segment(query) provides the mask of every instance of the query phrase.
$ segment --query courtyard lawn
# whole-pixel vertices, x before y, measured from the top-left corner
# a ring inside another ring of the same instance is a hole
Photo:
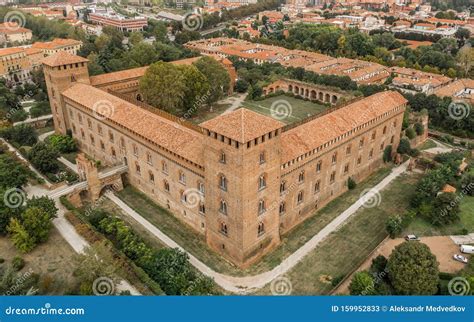
[[[435,142],[434,142],[430,139],[427,140],[422,144],[418,147],[418,150],[423,151],[421,150],[425,150],[436,147],[437,146]]]
[[[244,101],[242,105],[244,107],[261,114],[275,118],[286,124],[290,124],[299,121],[315,114],[320,113],[329,108],[327,106],[284,95],[278,95],[280,96],[271,97],[256,101]],[[275,111],[281,111],[282,115],[278,116]],[[272,104],[275,103],[274,109],[272,111]],[[276,109],[277,105],[280,109]]]
[[[345,210],[359,198],[362,191],[375,185],[389,174],[391,168],[387,167],[380,170],[363,182],[359,183],[355,189],[348,191],[328,204],[313,216],[309,218],[294,229],[282,236],[282,243],[273,251],[265,256],[257,263],[245,270],[241,270],[207,247],[204,237],[198,234],[181,222],[166,210],[159,206],[137,190],[130,186],[118,193],[119,197],[132,208],[174,240],[180,245],[199,259],[218,272],[238,276],[253,275],[270,270],[295,251]],[[151,242],[156,238],[150,234],[131,218],[124,218],[139,231],[144,238]],[[106,207],[118,214],[116,206],[109,201],[105,201]],[[155,246],[160,246],[159,241],[154,240]],[[383,226],[380,230],[385,231]]]
[[[285,275],[291,283],[292,295],[308,295],[327,294],[332,290],[331,279],[348,275],[362,263],[370,254],[387,236],[385,229],[385,223],[388,216],[402,212],[408,207],[410,198],[414,192],[416,182],[420,179],[420,174],[402,174],[381,193],[381,202],[379,206],[371,208],[360,208],[346,224],[327,238],[314,250],[305,257],[292,269]],[[260,290],[257,294],[271,294],[270,284]]]
[[[199,124],[213,118],[218,116],[225,112],[231,105],[230,103],[226,103],[218,104],[220,103],[215,103],[212,107],[212,109],[208,107],[206,107],[201,110],[194,116],[188,120],[195,124]]]

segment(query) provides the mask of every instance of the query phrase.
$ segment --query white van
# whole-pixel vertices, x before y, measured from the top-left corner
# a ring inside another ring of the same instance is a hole
[[[474,246],[468,245],[461,245],[460,247],[460,251],[463,253],[472,254],[474,254]]]

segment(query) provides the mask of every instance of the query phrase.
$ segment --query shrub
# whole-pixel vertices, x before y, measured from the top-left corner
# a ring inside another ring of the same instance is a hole
[[[388,233],[392,239],[398,236],[402,231],[402,220],[400,216],[396,215],[391,215],[387,220],[386,225],[386,229]]]
[[[389,145],[385,147],[383,154],[383,161],[386,163],[391,161],[392,159],[392,145]]]
[[[402,138],[398,147],[397,152],[401,154],[409,154],[411,150],[411,148],[409,140]]]
[[[365,271],[361,271],[363,272],[359,272],[355,273],[354,277],[353,277],[349,286],[350,294],[353,295],[371,295],[375,294],[375,286],[373,277],[367,272]]]
[[[416,123],[415,123],[414,127],[415,131],[418,136],[422,135],[424,133],[424,129],[422,124],[418,122]]]
[[[349,177],[348,180],[347,185],[348,183],[348,189],[351,190],[355,188],[356,186],[356,184],[355,179],[354,181],[352,177]]]
[[[387,258],[382,255],[378,255],[377,257],[372,260],[372,263],[370,267],[370,272],[374,274],[379,274],[385,271],[387,263]]]
[[[407,128],[405,131],[406,136],[411,140],[412,139],[416,137],[416,134],[414,129],[410,127],[411,128]]]
[[[19,256],[14,256],[12,260],[12,266],[15,271],[19,271],[25,266],[25,262],[23,258]]]
[[[57,171],[59,167],[57,159],[59,155],[58,151],[49,146],[45,143],[39,142],[32,147],[28,154],[28,158],[31,162],[40,172],[47,173],[53,173]]]
[[[48,138],[48,144],[53,148],[62,153],[68,153],[77,151],[77,146],[75,140],[71,137],[66,135],[54,134],[49,137]]]
[[[334,288],[335,287],[344,279],[345,275],[341,275],[343,274],[339,275],[335,277],[331,280],[331,284]]]
[[[32,126],[23,124],[24,125],[19,125],[7,128],[0,131],[0,136],[4,137],[6,140],[11,141],[16,144],[20,146],[31,146],[35,144],[38,140],[37,134],[35,130]]]

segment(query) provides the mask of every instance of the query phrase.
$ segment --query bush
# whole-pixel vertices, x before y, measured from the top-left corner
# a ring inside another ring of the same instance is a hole
[[[375,294],[375,286],[373,277],[367,272],[365,271],[361,271],[363,272],[359,272],[355,273],[354,277],[353,277],[349,286],[350,294],[353,295],[371,295]]]
[[[25,262],[23,258],[19,256],[15,256],[12,260],[12,266],[15,271],[19,271],[25,266]]]
[[[396,238],[402,231],[402,220],[400,216],[396,215],[392,215],[387,219],[386,226],[386,230],[392,239]]]
[[[409,154],[411,150],[411,148],[409,140],[402,138],[398,147],[397,152],[401,154]]]
[[[424,133],[424,129],[422,124],[418,122],[416,123],[415,123],[414,127],[415,131],[418,136],[422,135]]]
[[[249,83],[246,81],[241,79],[237,80],[237,81],[235,85],[235,90],[240,93],[245,93],[247,90],[249,86]]]
[[[335,287],[345,278],[345,275],[339,275],[335,277],[331,280],[331,284],[334,288]]]
[[[40,172],[45,173],[53,173],[59,170],[59,165],[57,159],[59,155],[58,151],[49,146],[45,143],[39,142],[32,147],[28,154],[28,158],[31,162]]]
[[[69,153],[77,151],[77,146],[75,140],[71,137],[66,135],[54,134],[50,136],[49,136],[47,140],[49,145],[61,153]]]
[[[414,129],[410,127],[411,128],[407,128],[405,131],[406,136],[411,140],[412,139],[416,137],[416,134]]]
[[[382,255],[378,255],[377,257],[372,260],[372,263],[370,268],[370,272],[377,275],[385,271],[387,263],[387,258]]]
[[[38,140],[37,134],[35,130],[32,126],[23,124],[15,126],[7,128],[0,131],[0,135],[7,140],[12,142],[19,146],[31,146],[35,144]]]
[[[387,145],[389,146],[385,147],[383,154],[383,161],[386,163],[391,161],[392,159],[392,145]]]
[[[348,180],[347,185],[348,183],[348,189],[351,190],[355,188],[356,187],[356,183],[351,176],[350,178],[349,176]]]

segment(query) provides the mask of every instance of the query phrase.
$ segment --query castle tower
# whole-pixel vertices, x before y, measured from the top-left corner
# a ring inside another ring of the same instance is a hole
[[[82,57],[70,54],[66,52],[60,52],[51,56],[47,57],[42,61],[43,65],[43,69],[45,77],[51,109],[53,115],[54,125],[56,133],[66,134],[67,131],[70,127],[68,116],[65,112],[65,107],[61,95],[62,92],[66,89],[74,82],[90,83],[87,65],[88,60]]]
[[[243,267],[250,265],[279,243],[279,197],[281,154],[281,145],[280,136],[283,123],[246,109],[241,109],[222,115],[201,124],[205,131],[205,175],[206,201],[207,243],[213,249]]]

